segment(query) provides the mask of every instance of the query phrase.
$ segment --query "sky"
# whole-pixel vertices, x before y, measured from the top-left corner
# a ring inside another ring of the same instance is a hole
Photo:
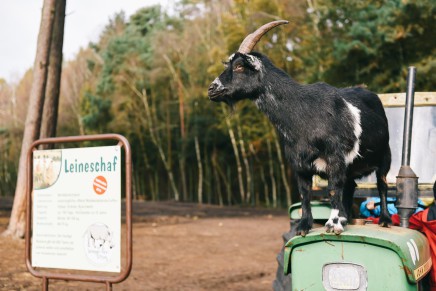
[[[15,0],[11,1],[1,1],[0,6],[0,78],[6,79],[9,82],[18,82],[23,75],[29,68],[33,67],[36,51],[37,36],[38,36],[43,0]],[[97,41],[100,33],[107,23],[109,18],[117,12],[123,10],[128,17],[139,9],[148,6],[155,4],[160,4],[166,8],[175,0],[67,0],[63,51],[64,55],[64,61],[73,59],[81,47],[86,47],[90,41]]]

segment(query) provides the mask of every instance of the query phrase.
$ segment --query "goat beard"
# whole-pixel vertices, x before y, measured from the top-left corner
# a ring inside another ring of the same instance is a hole
[[[236,111],[235,108],[236,101],[229,99],[223,100],[223,102],[228,106],[230,110],[230,114],[228,115],[232,116],[235,112]]]

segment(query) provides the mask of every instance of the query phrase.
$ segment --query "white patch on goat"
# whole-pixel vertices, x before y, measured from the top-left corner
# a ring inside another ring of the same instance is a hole
[[[344,100],[344,101],[347,106],[349,110],[353,120],[352,120],[354,131],[354,133],[356,140],[354,144],[353,148],[350,152],[345,155],[345,161],[346,165],[348,165],[352,163],[354,159],[358,156],[360,156],[359,152],[360,146],[360,137],[362,133],[361,120],[360,110],[355,106],[348,102]]]
[[[249,54],[245,54],[245,55],[250,63],[256,70],[260,71],[262,67],[262,63],[259,58],[256,57]],[[232,62],[235,56],[235,54],[229,55],[228,62]]]
[[[259,58],[256,57],[248,54],[245,55],[248,57],[248,60],[250,63],[255,69],[255,70],[260,71],[262,67],[262,63]]]
[[[219,78],[218,76],[212,83],[212,84],[216,84],[217,86],[216,90],[219,90],[223,88],[224,87],[222,83]]]
[[[314,160],[313,164],[314,166],[317,170],[317,171],[321,172],[325,172],[326,170],[327,164],[326,160],[325,160],[321,158],[318,158]]]
[[[339,210],[337,209],[332,209],[331,212],[329,219],[325,224],[326,230],[328,233],[333,232],[336,234],[339,234],[343,232],[344,230],[342,223],[344,223],[346,222],[346,218],[344,217],[340,217],[339,214]],[[336,220],[336,223],[333,221]]]
[[[335,219],[333,218],[337,218],[339,213],[339,210],[337,209],[331,209],[331,213],[329,219],[329,221]]]

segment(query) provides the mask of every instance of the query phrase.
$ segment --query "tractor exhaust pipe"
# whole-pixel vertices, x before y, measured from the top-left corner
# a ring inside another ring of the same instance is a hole
[[[405,111],[403,137],[402,160],[402,165],[399,171],[396,182],[397,200],[396,204],[400,218],[400,227],[409,227],[409,218],[415,211],[417,207],[418,193],[418,178],[411,168],[410,164],[411,144],[412,136],[413,112],[414,106],[414,87],[416,72],[416,67],[409,67],[408,73]]]

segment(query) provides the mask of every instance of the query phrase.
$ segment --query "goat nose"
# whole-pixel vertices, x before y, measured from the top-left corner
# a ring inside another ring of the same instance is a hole
[[[209,94],[211,92],[213,92],[217,89],[218,85],[218,83],[217,85],[214,81],[209,87],[208,90]]]

